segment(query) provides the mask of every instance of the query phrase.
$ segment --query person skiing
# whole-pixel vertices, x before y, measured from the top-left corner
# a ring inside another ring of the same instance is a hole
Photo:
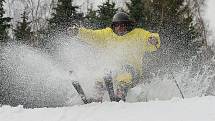
[[[142,61],[144,54],[144,52],[149,52],[156,51],[160,46],[160,38],[158,33],[153,33],[145,30],[141,28],[135,28],[134,23],[129,17],[129,15],[123,12],[117,12],[113,17],[111,26],[103,29],[94,30],[92,29],[88,29],[83,27],[79,28],[78,37],[79,37],[86,42],[96,47],[103,48],[110,50],[115,50],[113,49],[120,50],[115,53],[112,53],[111,57],[116,57],[118,56],[122,59],[119,59],[119,66],[122,68],[120,72],[115,75],[113,79],[115,81],[117,88],[116,93],[116,97],[119,99],[126,100],[122,98],[125,97],[128,89],[135,86],[139,81],[143,71],[142,68]],[[102,101],[104,93],[105,87],[103,81],[97,81],[95,85],[97,92],[97,100]]]

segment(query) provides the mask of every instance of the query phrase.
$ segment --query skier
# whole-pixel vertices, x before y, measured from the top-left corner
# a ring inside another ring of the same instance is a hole
[[[117,74],[117,75],[112,78],[115,82],[117,87],[115,96],[120,100],[120,99],[125,100],[125,97],[128,89],[135,86],[139,81],[143,71],[142,70],[142,62],[143,56],[146,51],[150,52],[155,51],[160,47],[160,41],[159,34],[157,33],[152,33],[141,28],[136,28],[134,27],[134,23],[129,17],[129,15],[123,12],[117,12],[113,17],[111,27],[108,27],[104,29],[96,30],[81,28],[79,30],[78,37],[79,37],[86,42],[96,47],[105,48],[110,50],[118,47],[122,47],[124,48],[121,52],[120,58],[121,56],[122,58],[120,64],[121,68],[122,66],[122,71]],[[102,101],[104,93],[105,87],[103,81],[101,80],[102,81],[97,81],[95,85],[97,92],[97,99],[98,101]],[[119,53],[113,53],[113,57],[118,55],[117,54]]]

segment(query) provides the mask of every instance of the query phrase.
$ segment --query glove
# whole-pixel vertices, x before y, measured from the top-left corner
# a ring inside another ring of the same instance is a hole
[[[151,35],[148,40],[149,43],[155,46],[158,44],[158,40],[152,35]]]

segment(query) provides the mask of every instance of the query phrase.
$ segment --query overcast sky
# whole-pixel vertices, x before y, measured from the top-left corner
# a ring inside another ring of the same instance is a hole
[[[27,0],[6,0],[5,6],[4,6],[6,10],[6,12],[5,16],[9,16],[15,19],[16,20],[21,17],[20,16],[20,15],[25,7],[25,6],[22,1],[29,1]],[[97,9],[97,6],[102,4],[102,3],[106,1],[107,0],[74,0],[73,4],[76,5],[80,6],[80,10],[78,11],[82,11],[86,12],[87,10],[87,5],[89,8],[92,4],[93,8],[93,9]],[[125,1],[130,1],[128,0],[110,0],[113,1],[116,3],[116,7],[124,7],[125,9]],[[42,5],[43,5],[47,4],[47,8],[48,6],[51,2],[51,0],[40,0]],[[36,5],[38,0],[33,0],[34,4]]]
[[[81,6],[81,10],[84,11],[88,10],[87,9],[87,4],[88,6],[92,5],[95,10],[99,4],[100,5],[107,0],[73,0],[73,2],[76,6],[77,5]],[[8,10],[8,3],[12,3],[12,1],[15,6],[14,5],[13,9],[23,9],[24,6],[20,4],[19,5],[20,1],[28,1],[26,0],[6,0],[6,7]],[[128,0],[111,0],[109,1],[113,1],[115,2],[117,7],[121,7],[125,6],[125,1],[130,1]],[[39,0],[43,2],[41,3],[50,3],[51,0]],[[33,0],[33,2],[37,3],[38,0]]]
[[[82,9],[81,7],[82,11],[86,11],[87,5],[88,3],[90,7],[90,5],[93,5],[93,8],[96,9],[98,5],[100,5],[106,1],[107,0],[88,0],[90,2],[87,2],[87,0],[78,0],[74,0],[74,4],[81,5],[82,5]],[[128,0],[110,0],[115,2],[117,7],[125,7],[125,1],[130,1]]]

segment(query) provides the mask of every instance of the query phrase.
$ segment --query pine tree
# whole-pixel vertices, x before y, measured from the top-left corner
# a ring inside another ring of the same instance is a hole
[[[146,67],[143,68],[149,68],[148,72],[154,71],[158,68],[160,69],[161,66],[165,68],[173,68],[173,64],[175,66],[188,65],[191,58],[196,55],[199,49],[203,44],[197,40],[201,39],[201,34],[197,27],[194,21],[193,11],[187,3],[186,0],[130,0],[131,2],[127,4],[130,15],[138,21],[140,22],[140,26],[148,30],[158,32],[160,36],[161,40],[161,48],[155,53],[150,55],[149,58],[153,59],[153,63],[154,64],[146,63]],[[141,10],[140,6],[144,7]]]
[[[7,17],[3,17],[3,16],[5,13],[3,6],[3,2],[5,2],[5,0],[0,0],[0,42],[6,42],[6,41],[8,38],[8,34],[7,30],[10,28],[10,24],[9,23],[11,19],[12,18]]]
[[[53,8],[55,12],[53,14],[52,12],[52,17],[53,18],[49,19],[49,24],[52,29],[56,28],[56,29],[60,30],[70,26],[71,24],[76,22],[76,21],[81,19],[83,15],[82,14],[77,12],[78,6],[75,6],[72,4],[73,0],[58,0],[57,7]]]
[[[85,17],[89,22],[93,23],[97,22],[97,14],[96,16],[97,11],[92,9],[91,7],[89,10],[88,8],[88,11]]]
[[[14,35],[16,40],[19,41],[20,41],[26,44],[33,44],[31,40],[31,37],[33,33],[31,32],[31,28],[30,26],[31,22],[28,22],[28,17],[26,13],[26,11],[24,11],[21,18],[22,18],[22,21],[17,23],[16,28],[15,30],[14,28]]]
[[[116,8],[115,7],[116,4],[113,2],[111,4],[110,0],[107,0],[107,1],[103,3],[104,4],[98,6],[98,8],[99,8],[97,12],[98,12],[98,20],[103,26],[104,27],[110,26],[111,24],[112,18],[116,13],[118,9]]]
[[[93,29],[94,28],[98,28],[97,24],[99,24],[98,18],[97,15],[97,11],[95,10],[93,10],[92,6],[89,10],[88,8],[88,11],[86,15],[85,16],[85,21],[83,22],[85,27],[88,27]]]
[[[163,56],[168,56],[168,58],[166,57],[163,58],[169,59],[169,63],[178,63],[185,64],[189,63],[189,59],[193,56],[196,55],[201,45],[200,45],[194,41],[199,37],[199,35],[198,31],[193,23],[193,16],[191,10],[191,8],[185,2],[185,0],[153,0],[152,4],[153,8],[152,13],[152,19],[155,21],[152,21],[153,27],[157,30],[158,30],[161,36],[162,40],[162,48],[161,52],[167,54]]]
[[[145,7],[144,8],[145,4],[145,3],[141,1],[143,0],[130,0],[130,3],[126,3],[127,8],[128,6],[129,12],[131,19],[135,20],[138,24],[144,23],[145,24],[144,22],[146,21],[145,17],[147,16],[144,15],[145,11],[144,13]]]
[[[165,49],[173,49],[170,51],[174,52],[172,54],[182,58],[186,59],[196,54],[200,45],[196,43],[194,43],[194,40],[199,37],[199,35],[198,31],[193,23],[193,16],[191,10],[191,9],[187,3],[186,5],[186,0],[155,0],[151,1],[149,0],[145,0],[148,1],[150,6],[148,10],[147,9],[148,14],[145,12],[144,14],[145,18],[150,18],[149,22],[152,24],[145,25],[148,27],[145,28],[151,28],[149,27],[147,26],[150,25],[151,26],[153,30],[159,31],[160,34],[163,39],[162,40],[162,44]]]

